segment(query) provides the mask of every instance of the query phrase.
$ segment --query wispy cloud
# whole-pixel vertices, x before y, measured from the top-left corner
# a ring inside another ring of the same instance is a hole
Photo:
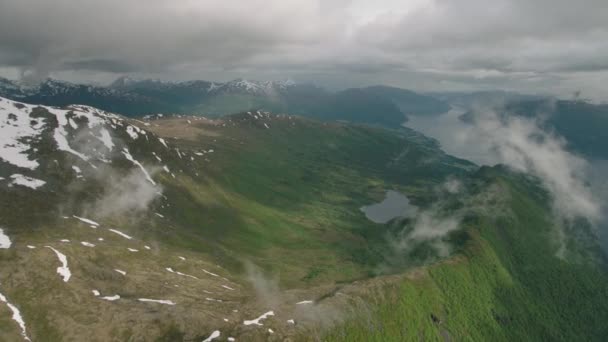
[[[158,185],[152,185],[142,174],[141,170],[137,169],[133,169],[126,174],[118,172],[110,168],[103,171],[96,169],[97,180],[101,182],[103,189],[102,196],[91,204],[87,206],[86,211],[90,212],[92,216],[100,218],[127,215],[133,217],[148,210],[150,204],[162,194],[162,188]],[[152,170],[148,169],[148,172],[152,175],[160,169]]]
[[[572,219],[580,215],[595,223],[600,218],[601,212],[597,200],[585,180],[589,172],[589,165],[586,160],[568,151],[564,139],[540,128],[535,120],[511,115],[499,115],[494,109],[475,110],[472,129],[469,133],[478,143],[483,144],[489,149],[495,152],[500,162],[516,170],[537,176],[551,193],[556,214],[567,219]]]

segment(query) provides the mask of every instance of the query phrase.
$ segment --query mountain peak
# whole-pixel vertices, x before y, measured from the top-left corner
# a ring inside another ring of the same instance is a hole
[[[165,81],[158,79],[152,79],[140,78],[129,76],[122,76],[118,78],[107,87],[111,88],[120,89],[137,87],[148,86],[153,86],[162,85],[173,84],[173,82]]]

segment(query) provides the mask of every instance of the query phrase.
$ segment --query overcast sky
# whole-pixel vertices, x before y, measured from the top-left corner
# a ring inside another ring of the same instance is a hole
[[[607,101],[608,95],[608,4],[603,0],[309,0],[0,0],[0,75],[11,78],[42,79],[49,76],[74,81],[105,83],[123,74],[172,80],[201,79],[222,81],[239,77],[262,80],[291,78],[297,81],[310,81],[330,87],[343,87],[376,84],[387,84],[419,90],[461,90],[500,89],[568,95],[580,89],[585,97]]]

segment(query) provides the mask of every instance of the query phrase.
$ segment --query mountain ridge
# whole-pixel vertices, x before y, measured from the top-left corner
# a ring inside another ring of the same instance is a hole
[[[445,103],[432,97],[397,88],[385,87],[375,87],[353,88],[335,92],[331,92],[309,83],[298,83],[290,80],[261,82],[238,79],[227,82],[212,82],[199,80],[178,82],[122,77],[105,87],[75,84],[49,79],[36,86],[24,86],[6,79],[0,79],[0,96],[22,101],[51,105],[62,106],[77,103],[94,106],[101,109],[129,116],[141,116],[160,113],[169,114],[198,114],[210,117],[216,117],[237,112],[259,109],[307,116],[323,120],[342,120],[397,128],[406,120],[408,115],[433,115],[447,111],[450,107]]]

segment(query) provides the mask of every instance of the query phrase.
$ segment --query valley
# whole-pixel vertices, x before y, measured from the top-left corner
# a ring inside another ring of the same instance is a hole
[[[407,128],[393,130],[341,122],[323,122],[288,114],[249,111],[208,120],[197,116],[161,116],[131,119],[84,106],[47,107],[0,100],[2,137],[0,235],[1,300],[11,305],[0,305],[0,339],[120,341],[125,340],[179,341],[184,340],[330,340],[448,340],[459,338],[508,340],[527,336],[556,337],[552,325],[559,325],[564,339],[584,332],[591,339],[604,334],[596,320],[605,317],[607,288],[602,254],[585,236],[568,238],[568,247],[579,262],[571,264],[554,257],[559,244],[549,238],[554,234],[545,192],[538,182],[501,167],[482,167],[443,153],[435,141]],[[384,201],[387,191],[402,194],[416,211],[374,223],[360,208]],[[564,279],[576,279],[577,291],[594,294],[592,303],[570,294]],[[541,311],[544,328],[525,327],[527,320]],[[590,305],[586,315],[578,315],[580,306]]]

